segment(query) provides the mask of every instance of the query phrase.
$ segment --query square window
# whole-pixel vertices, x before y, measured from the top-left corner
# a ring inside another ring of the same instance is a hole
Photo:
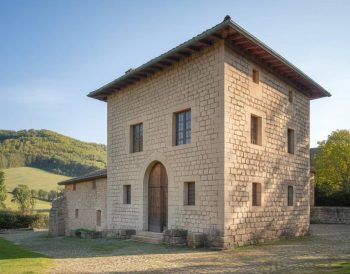
[[[257,145],[262,145],[262,118],[254,115],[251,115],[251,128],[250,126],[251,134],[251,143]]]
[[[289,103],[293,103],[294,99],[294,96],[293,91],[290,90],[288,94],[288,97]]]
[[[188,144],[191,143],[191,110],[184,110],[186,111],[182,111],[175,114],[176,118],[176,145]]]
[[[131,151],[132,153],[139,152],[143,151],[143,124],[141,123],[139,124],[133,125],[131,126],[132,142],[132,147]]]
[[[96,213],[96,224],[97,226],[101,226],[101,210],[97,210]]]
[[[184,187],[184,204],[187,205],[195,205],[195,182],[185,182]]]
[[[131,204],[131,185],[124,185],[123,188],[123,203],[126,204]]]
[[[75,209],[75,218],[77,219],[79,216],[79,209]]]
[[[261,183],[253,183],[252,186],[252,206],[261,206],[261,197],[262,193],[261,192]]]
[[[287,132],[288,138],[288,153],[293,154],[295,153],[295,131],[292,129],[288,128],[288,134]]]
[[[259,84],[260,80],[260,78],[259,71],[255,69],[253,69],[252,78],[252,79],[255,84]]]
[[[294,204],[294,191],[293,186],[288,186],[288,206],[293,206]]]

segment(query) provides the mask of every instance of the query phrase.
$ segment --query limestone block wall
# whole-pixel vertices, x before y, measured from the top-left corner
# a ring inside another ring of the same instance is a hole
[[[308,98],[291,86],[237,53],[227,45],[224,52],[225,94],[225,197],[225,246],[230,247],[257,242],[267,239],[274,239],[284,235],[302,235],[308,231],[309,223],[309,104]],[[252,145],[250,139],[250,114],[256,115],[262,118],[262,145]],[[262,183],[262,206],[258,207],[252,206],[252,182]],[[295,155],[287,153],[287,128],[295,129]],[[287,186],[291,184],[294,188],[294,206],[287,206]],[[260,75],[260,84],[255,84],[252,79],[253,69],[258,70]],[[289,102],[288,97],[290,91],[293,95],[293,103]]]
[[[168,179],[168,228],[179,229],[183,228],[191,232],[198,232],[223,231],[223,180],[224,176],[223,139],[223,42],[219,42],[213,46],[179,62],[168,68],[139,82],[113,94],[108,97],[108,185],[107,189],[108,229],[126,229],[147,230],[148,223],[147,186],[147,174],[155,162],[160,161],[166,168]],[[190,144],[174,146],[174,113],[191,108],[192,118],[192,140]],[[143,123],[143,152],[130,153],[130,126],[138,123]],[[184,206],[184,182],[195,182],[196,194],[195,206]],[[123,185],[131,185],[131,204],[123,204]]]
[[[66,184],[64,193],[66,198],[67,211],[66,226],[65,230],[67,235],[70,235],[71,231],[79,228],[92,229],[90,230],[102,231],[106,229],[106,219],[107,205],[106,200],[107,178],[95,179],[95,184],[91,181],[87,181],[76,183],[75,190],[73,184]],[[101,210],[101,225],[97,226],[97,210]],[[75,212],[76,208],[78,211],[78,215],[76,218]]]
[[[350,224],[350,208],[348,207],[311,207],[311,218],[310,222],[312,223],[333,224]]]
[[[49,235],[54,237],[57,236],[64,236],[65,234],[65,227],[68,211],[67,213],[67,208],[66,197],[64,196],[57,199],[52,202],[52,208],[50,209],[49,218]]]

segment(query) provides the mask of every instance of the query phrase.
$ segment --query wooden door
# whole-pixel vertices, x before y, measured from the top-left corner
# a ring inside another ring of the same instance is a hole
[[[148,227],[149,231],[158,232],[162,232],[167,226],[168,199],[168,181],[166,171],[164,167],[161,163],[155,164],[150,173],[149,179],[148,190]]]

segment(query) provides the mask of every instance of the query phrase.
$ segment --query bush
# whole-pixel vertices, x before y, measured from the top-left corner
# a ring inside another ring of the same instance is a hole
[[[48,216],[42,215],[36,214],[38,215],[23,215],[18,213],[7,211],[0,211],[0,228],[3,229],[9,229],[30,228],[47,228],[48,226]]]
[[[340,192],[331,192],[326,189],[323,189],[319,187],[315,187],[315,205],[318,206],[327,206],[350,207],[350,193]]]

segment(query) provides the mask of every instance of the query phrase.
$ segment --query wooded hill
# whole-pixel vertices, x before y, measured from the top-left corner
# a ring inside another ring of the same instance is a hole
[[[47,130],[26,130],[16,131],[0,130],[0,169],[25,166],[37,168],[51,172],[68,176],[78,176],[99,169],[106,168],[106,146],[102,144],[90,143],[84,142]]]

